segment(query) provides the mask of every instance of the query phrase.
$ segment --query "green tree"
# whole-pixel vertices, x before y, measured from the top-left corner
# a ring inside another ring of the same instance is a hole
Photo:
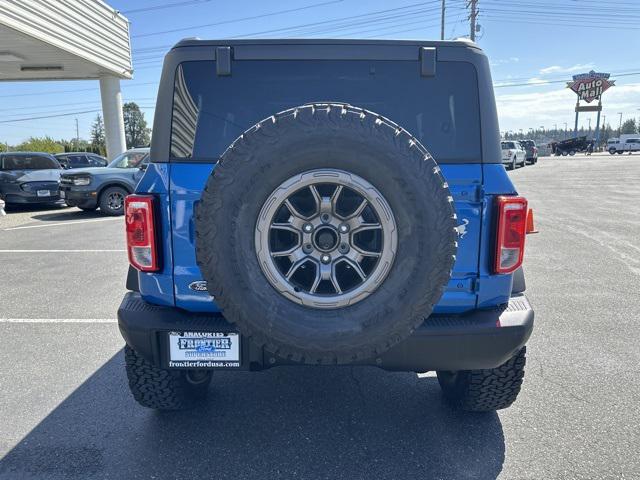
[[[91,130],[91,150],[104,156],[106,155],[106,144],[104,124],[103,120],[100,114],[98,114],[95,119],[92,125]]]
[[[634,119],[626,119],[622,125],[620,134],[633,134],[637,132],[636,120]]]
[[[64,146],[60,143],[48,136],[43,137],[31,137],[26,140],[15,147],[15,151],[31,151],[51,153],[60,153],[64,151]]]
[[[126,141],[128,148],[147,146],[150,141],[150,130],[147,126],[147,122],[144,118],[144,114],[135,102],[128,102],[123,105],[124,126]]]

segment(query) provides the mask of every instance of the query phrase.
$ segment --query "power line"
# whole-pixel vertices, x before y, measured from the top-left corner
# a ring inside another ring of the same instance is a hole
[[[36,107],[30,107],[26,106],[10,108],[1,110],[0,113],[15,111],[23,112],[16,115],[9,115],[7,117],[24,115],[25,113],[32,114],[38,114],[53,113],[59,111],[59,109],[50,110],[49,108],[56,107],[68,107],[89,106],[96,107],[101,106],[100,101],[91,101],[87,102],[77,102],[58,104],[50,104],[40,105]],[[138,102],[156,100],[156,97],[144,97],[140,98],[125,99],[124,103],[131,102]],[[45,111],[40,109],[45,108]],[[35,108],[35,111],[31,111]]]
[[[540,79],[539,82],[528,82],[520,83],[502,84],[494,85],[494,88],[521,87],[519,86],[542,86],[550,84],[567,83],[567,79],[561,80],[548,80]],[[615,78],[630,76],[635,76],[640,75],[640,71],[636,72],[632,72],[623,74],[617,74]]]
[[[432,4],[439,2],[441,0],[432,0],[430,1],[388,9],[362,14],[332,19],[324,21],[308,23],[299,25],[255,32],[236,35],[228,38],[230,39],[260,35],[285,32],[300,29],[304,27],[310,27],[330,24],[333,22],[358,18],[368,17],[383,13],[393,12],[410,8]]]
[[[13,123],[26,121],[52,118],[68,116],[90,113],[97,113],[103,111],[100,109],[94,109],[90,110],[85,110],[81,111],[69,112],[59,114],[43,116],[29,117],[22,118],[9,120],[4,120],[0,121],[0,124]],[[152,109],[156,106],[139,106],[139,108],[144,109]]]
[[[29,96],[50,95],[54,95],[64,93],[72,93],[88,91],[95,91],[97,94],[98,90],[94,87],[90,88],[82,89],[65,90],[55,91],[33,92],[20,94],[14,94],[0,95],[0,98],[19,97]],[[154,81],[156,82],[150,82],[136,83],[128,85],[127,84],[123,85],[123,88],[131,88],[140,86],[151,85],[156,85],[160,82]]]
[[[129,15],[138,13],[158,10],[179,7],[207,3],[212,0],[186,0],[184,1],[167,4],[164,4],[141,8],[119,11],[120,13]]]
[[[190,30],[233,23],[252,20],[295,12],[342,2],[344,0],[331,0],[324,2],[291,9],[284,10],[257,15],[227,20],[206,24],[195,25],[162,31],[151,32],[143,34],[133,35],[132,38],[138,38],[161,35],[168,33],[174,33],[182,31]]]

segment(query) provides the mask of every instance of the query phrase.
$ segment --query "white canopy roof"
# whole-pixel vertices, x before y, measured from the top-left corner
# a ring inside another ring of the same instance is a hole
[[[131,78],[132,68],[128,19],[100,0],[58,0],[45,2],[34,0],[0,0],[0,81],[71,79],[92,79],[107,75],[125,79]]]

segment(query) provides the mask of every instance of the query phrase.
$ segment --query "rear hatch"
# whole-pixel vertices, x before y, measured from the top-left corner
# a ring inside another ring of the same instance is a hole
[[[480,104],[476,66],[463,58],[471,49],[466,46],[444,47],[438,54],[438,61],[427,62],[428,71],[425,76],[425,62],[419,48],[394,49],[382,43],[356,49],[333,45],[330,53],[300,45],[279,46],[242,44],[216,48],[219,60],[198,59],[198,49],[174,49],[174,66],[169,165],[169,202],[171,221],[175,305],[192,311],[209,311],[218,309],[206,292],[199,291],[202,276],[195,259],[194,208],[217,159],[236,138],[253,125],[279,111],[314,101],[344,102],[376,112],[398,123],[421,141],[439,163],[453,196],[460,226],[459,246],[452,278],[435,312],[459,312],[475,308],[482,218],[482,160]],[[450,61],[446,61],[448,49],[452,51]],[[170,72],[167,61],[164,75]]]

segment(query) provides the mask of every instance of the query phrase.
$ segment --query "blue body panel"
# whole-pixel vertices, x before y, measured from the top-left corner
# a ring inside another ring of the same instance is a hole
[[[483,164],[484,191],[483,214],[485,228],[482,235],[481,244],[486,247],[480,249],[480,254],[478,288],[478,308],[488,308],[507,303],[511,293],[513,278],[513,274],[496,275],[492,273],[492,264],[494,257],[495,234],[492,227],[495,221],[494,198],[499,195],[513,195],[518,194],[502,164]]]
[[[136,188],[136,193],[151,194],[155,196],[159,213],[157,217],[159,222],[157,238],[161,255],[161,271],[154,273],[138,273],[140,293],[146,301],[159,305],[175,306],[175,298],[173,284],[173,256],[171,222],[172,217],[169,202],[169,180],[170,164],[151,163]]]
[[[195,259],[195,238],[194,207],[214,166],[210,164],[196,163],[175,163],[171,164],[154,164],[138,187],[138,191],[156,193],[160,198],[163,211],[162,234],[164,252],[170,252],[165,258],[162,271],[159,275],[141,274],[141,293],[153,303],[176,306],[191,311],[204,312],[219,311],[218,307],[207,293],[194,291],[188,287],[193,282],[203,280]],[[511,276],[493,276],[489,273],[491,249],[481,249],[481,244],[490,244],[490,216],[486,209],[489,202],[483,196],[483,166],[479,164],[464,164],[460,165],[442,165],[441,168],[454,198],[459,224],[463,226],[458,243],[458,251],[452,277],[443,296],[434,311],[438,313],[457,313],[472,310],[480,306],[491,306],[491,298],[502,300],[509,297]],[[502,165],[492,165],[491,177],[496,176],[493,189],[508,188],[500,193],[507,193],[513,189]],[[482,283],[481,279],[493,279],[496,288],[490,289],[490,282]],[[479,301],[480,290],[483,294],[483,301]]]
[[[459,165],[440,165],[453,197],[460,228],[457,254],[451,279],[441,299],[434,309],[435,313],[459,313],[479,308],[489,308],[509,302],[513,275],[496,275],[492,273],[493,249],[493,200],[496,195],[515,194],[515,190],[503,166],[498,164],[463,164]],[[137,188],[137,192],[155,194],[161,213],[159,240],[162,254],[162,270],[156,274],[139,273],[140,291],[144,299],[155,304],[178,307],[195,312],[216,312],[220,311],[214,300],[205,292],[194,291],[189,288],[190,283],[202,280],[202,275],[195,259],[195,237],[194,208],[214,167],[214,164],[194,163],[156,164],[152,163]]]

